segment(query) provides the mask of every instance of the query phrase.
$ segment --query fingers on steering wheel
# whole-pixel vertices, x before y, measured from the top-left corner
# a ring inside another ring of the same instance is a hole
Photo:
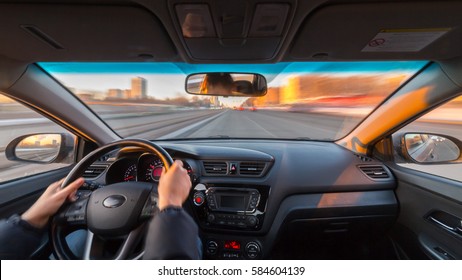
[[[67,198],[72,201],[75,201],[76,197],[75,198],[75,194],[78,188],[84,183],[84,179],[81,177],[71,183],[67,186],[63,188],[58,188],[59,195]]]

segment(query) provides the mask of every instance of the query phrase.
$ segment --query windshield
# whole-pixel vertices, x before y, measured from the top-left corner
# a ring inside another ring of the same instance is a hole
[[[180,63],[38,63],[41,67],[66,87],[85,103],[122,137],[138,137],[150,139],[219,138],[254,138],[336,140],[342,138],[356,126],[384,100],[427,63],[422,61],[412,62],[307,62],[264,64],[205,65]],[[197,96],[187,94],[185,90],[186,75],[205,72],[237,72],[262,74],[268,82],[268,90],[266,95],[261,97],[237,97]]]

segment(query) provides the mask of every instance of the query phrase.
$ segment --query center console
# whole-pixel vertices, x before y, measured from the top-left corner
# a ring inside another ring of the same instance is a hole
[[[269,190],[269,186],[251,185],[239,185],[199,184],[195,186],[192,197],[192,201],[194,206],[194,212],[203,234],[204,254],[206,258],[217,259],[225,259],[229,258],[244,259],[255,259],[259,257],[261,253],[262,246],[259,241],[250,237],[243,237],[251,235],[261,229],[264,220]]]

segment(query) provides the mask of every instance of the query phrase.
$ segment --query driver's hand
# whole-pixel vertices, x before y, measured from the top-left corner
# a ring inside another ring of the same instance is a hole
[[[75,194],[77,190],[84,182],[84,178],[78,178],[73,182],[66,187],[61,189],[61,185],[64,179],[57,182],[51,184],[40,197],[21,217],[25,221],[37,228],[43,228],[47,223],[50,217],[55,214],[65,201],[67,199],[71,201],[75,201]]]
[[[187,172],[183,167],[183,163],[177,159],[167,172],[164,170],[160,178],[158,189],[158,193],[159,197],[158,204],[159,209],[162,210],[169,206],[178,207],[182,207],[183,202],[187,199],[191,188],[191,183],[190,178]]]

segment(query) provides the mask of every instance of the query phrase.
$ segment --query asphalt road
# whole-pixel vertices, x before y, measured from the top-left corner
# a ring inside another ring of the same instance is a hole
[[[271,111],[259,110],[255,112],[249,111],[219,110],[187,110],[172,112],[165,110],[153,110],[140,116],[138,111],[121,110],[116,112],[108,110],[105,117],[108,124],[112,127],[123,137],[133,137],[149,139],[190,138],[209,138],[213,137],[220,138],[289,138],[312,139],[336,139],[353,129],[357,122],[355,117],[332,115],[315,115],[303,113],[293,113],[281,111]],[[31,115],[23,115],[23,119],[8,119],[3,113],[0,117],[0,132],[2,136],[0,142],[0,182],[19,175],[38,171],[51,167],[42,165],[25,165],[7,161],[1,148],[6,146],[6,139],[12,140],[17,135],[35,132],[46,132],[55,131],[52,126]],[[459,124],[425,122],[406,127],[408,131],[419,131],[448,134],[462,139],[462,131]],[[455,165],[454,170],[448,170],[447,165],[441,167],[433,166],[433,171],[440,169],[445,174],[462,174],[460,165]],[[457,179],[462,181],[462,175],[455,175]],[[16,112],[12,116],[17,117],[21,114]]]
[[[260,110],[255,112],[251,111],[224,110],[217,116],[205,122],[199,127],[193,127],[175,136],[182,138],[224,137],[237,138],[276,138],[291,139],[295,138],[324,139],[335,139],[340,136],[338,130],[343,131],[342,126],[346,126],[347,130],[351,130],[357,121],[355,118],[323,115],[320,119],[319,115],[306,114],[300,113],[292,113],[281,111],[269,111]]]

